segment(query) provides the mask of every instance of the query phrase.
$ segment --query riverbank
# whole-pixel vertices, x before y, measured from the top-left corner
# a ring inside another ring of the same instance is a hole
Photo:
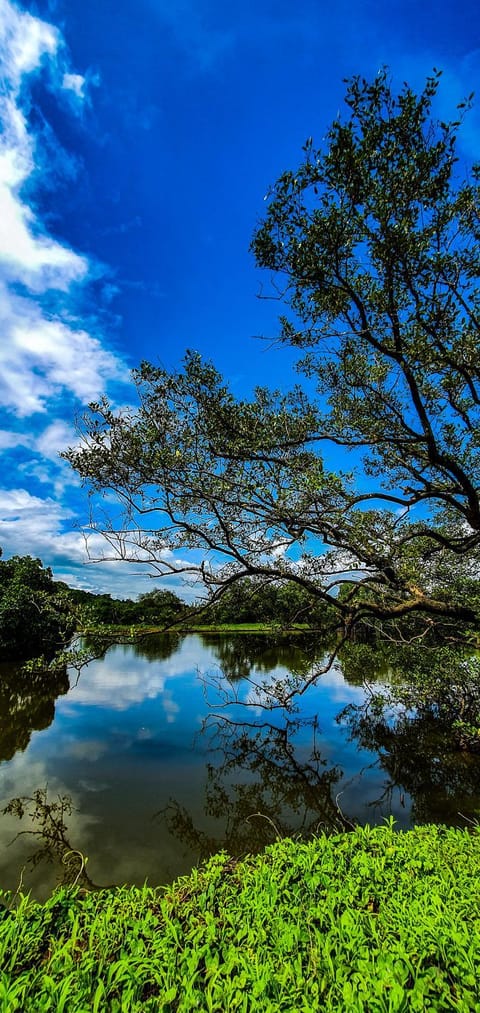
[[[103,634],[141,636],[151,633],[297,633],[303,633],[314,628],[304,623],[296,623],[291,626],[283,626],[278,623],[179,623],[168,626],[150,626],[145,623],[128,626],[104,623],[100,626],[92,626],[78,627],[77,632],[83,634],[92,634],[99,635]]]
[[[118,638],[126,637],[130,639],[140,638],[145,636],[163,634],[186,634],[195,633],[216,634],[239,633],[269,634],[282,635],[303,634],[310,631],[317,632],[307,624],[296,624],[285,627],[279,624],[267,623],[243,623],[203,624],[191,622],[181,622],[167,626],[158,626],[143,624],[132,625],[106,624],[96,626],[90,625],[77,627],[77,633],[83,636],[104,636]]]
[[[208,864],[164,889],[130,888],[84,893],[77,888],[60,889],[44,904],[2,896],[5,908],[0,911],[0,1007],[12,1013],[39,1010],[72,1013],[88,1010],[116,1013],[188,1013],[192,1010],[229,1011],[352,1011],[479,1010],[480,950],[480,833],[428,826],[397,834],[391,824],[376,829],[364,828],[333,837],[320,836],[308,843],[282,840],[259,855],[239,861],[217,854]]]

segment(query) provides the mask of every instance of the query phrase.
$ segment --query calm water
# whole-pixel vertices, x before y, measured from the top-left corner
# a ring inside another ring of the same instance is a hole
[[[35,789],[48,786],[48,797],[71,795],[76,811],[67,819],[69,843],[89,857],[88,871],[95,884],[166,882],[187,871],[201,858],[223,846],[235,854],[258,849],[275,839],[277,833],[308,834],[323,827],[341,827],[347,820],[376,823],[392,812],[401,827],[426,819],[463,823],[457,812],[472,817],[479,808],[479,761],[451,755],[434,742],[419,755],[420,730],[413,725],[391,740],[368,738],[368,750],[346,721],[337,722],[338,713],[348,704],[363,704],[363,685],[347,682],[338,664],[301,699],[301,709],[286,728],[283,712],[266,712],[258,705],[251,683],[308,674],[312,663],[311,647],[257,636],[161,636],[139,644],[114,647],[76,676],[18,678],[8,668],[0,673],[0,800],[2,808],[13,796],[30,796]],[[26,834],[8,847],[16,833],[32,824],[6,815],[0,816],[0,885],[15,889],[23,866],[23,883],[42,896],[55,882],[59,870],[42,862],[32,871],[27,863],[40,841]],[[226,707],[226,689],[237,694],[239,704]],[[231,718],[228,724],[216,721],[215,714]],[[210,727],[201,731],[206,717]]]

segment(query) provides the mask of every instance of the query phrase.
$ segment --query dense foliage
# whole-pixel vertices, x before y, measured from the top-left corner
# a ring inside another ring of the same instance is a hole
[[[68,641],[74,631],[75,623],[65,590],[53,581],[51,569],[43,566],[40,560],[27,556],[14,556],[7,560],[0,560],[0,660],[23,659],[41,655],[50,657]]]
[[[43,906],[22,897],[16,906],[6,894],[0,916],[0,1004],[11,1013],[39,1010],[85,1011],[188,1013],[199,1010],[317,1013],[317,1009],[383,1013],[431,1010],[479,1011],[480,941],[478,898],[480,887],[479,834],[425,826],[400,835],[390,825],[329,838],[322,836],[306,844],[284,839],[257,857],[236,861],[223,854],[165,890],[127,888],[89,893],[61,888]]]
[[[113,598],[110,594],[98,594],[70,587],[61,581],[53,581],[51,568],[44,566],[40,560],[27,556],[14,556],[7,560],[0,559],[0,661],[33,659],[41,656],[48,661],[68,643],[76,629],[107,625],[116,626],[148,625],[164,627],[174,624],[190,611],[185,603],[171,591],[156,589],[138,596],[137,600]],[[45,674],[41,668],[28,670],[30,678],[43,678]],[[56,676],[52,668],[52,680]],[[5,686],[9,682],[5,676]]]
[[[231,584],[220,597],[214,599],[203,614],[206,620],[216,623],[276,623],[282,626],[297,624],[304,624],[317,628],[328,627],[332,620],[331,610],[322,602],[316,602],[301,586],[275,581],[267,582],[257,579],[245,578]]]
[[[69,596],[74,605],[80,624],[84,627],[90,625],[111,625],[128,626],[142,624],[166,626],[180,619],[189,610],[184,602],[171,591],[156,589],[138,596],[137,600],[113,598],[109,593],[97,594],[78,589],[69,589]]]
[[[308,140],[299,169],[283,173],[270,192],[265,216],[251,244],[258,264],[274,274],[274,292],[291,306],[291,316],[281,318],[281,341],[300,350],[299,370],[308,380],[286,394],[258,388],[252,400],[236,400],[214,367],[189,353],[183,371],[172,374],[145,362],[135,374],[141,407],[115,412],[106,401],[94,405],[85,425],[84,444],[67,455],[76,470],[95,490],[113,490],[125,512],[112,518],[106,533],[112,555],[150,562],[158,574],[180,572],[203,582],[214,598],[244,576],[293,584],[313,600],[329,603],[343,627],[419,615],[417,634],[439,619],[460,635],[479,620],[468,595],[468,581],[477,574],[480,560],[479,425],[480,234],[478,169],[463,180],[457,177],[456,141],[461,121],[435,123],[432,111],[440,75],[432,76],[418,96],[407,85],[396,95],[383,71],[371,83],[354,77],[346,91],[347,115],[338,117],[327,132],[322,150]],[[338,447],[349,448],[349,470],[342,470]],[[454,581],[458,593],[452,599],[443,589]]]

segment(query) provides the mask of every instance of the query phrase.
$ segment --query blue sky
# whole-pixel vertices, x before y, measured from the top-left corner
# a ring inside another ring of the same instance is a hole
[[[230,4],[214,0],[54,0],[21,6],[0,0],[0,60],[2,65],[0,157],[0,429],[0,542],[6,555],[30,553],[52,566],[56,577],[77,586],[131,597],[148,588],[145,579],[115,564],[87,565],[80,527],[87,517],[87,501],[72,472],[57,455],[74,437],[74,417],[105,390],[118,404],[130,401],[129,371],[142,357],[174,368],[188,346],[213,359],[240,395],[259,383],[288,386],[293,356],[286,350],[270,349],[254,335],[275,336],[278,305],[257,299],[261,286],[269,283],[255,268],[248,249],[252,232],[264,209],[264,195],[280,173],[300,161],[302,143],[312,134],[317,145],[342,105],[343,79],[358,72],[370,78],[387,63],[396,82],[420,87],[434,66],[443,69],[438,115],[449,118],[461,98],[477,89],[480,69],[480,13],[474,0],[458,4],[407,0],[346,2],[245,0]],[[480,107],[475,107],[463,129],[461,154],[467,162],[479,157]]]

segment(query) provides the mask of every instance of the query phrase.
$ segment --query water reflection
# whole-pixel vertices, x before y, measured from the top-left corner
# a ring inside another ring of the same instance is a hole
[[[152,661],[163,661],[168,659],[178,651],[185,638],[186,634],[171,633],[167,634],[146,636],[134,641],[131,646],[134,656]]]
[[[17,751],[23,751],[27,748],[33,731],[47,729],[55,717],[55,701],[59,695],[67,693],[69,686],[69,680],[66,667],[51,673],[47,668],[25,673],[20,666],[2,665],[0,669],[0,761],[10,760]]]
[[[383,792],[377,803],[392,805],[396,796],[404,806],[406,793],[411,799],[411,822],[430,822],[460,825],[480,817],[480,757],[454,748],[440,721],[431,715],[402,713],[396,716],[365,707],[352,707],[344,715],[343,719],[349,728],[351,737],[360,747],[379,754],[378,762],[386,776]]]
[[[282,727],[264,721],[261,726],[245,722],[237,724],[228,720],[216,720],[207,727],[217,761],[209,763],[205,792],[205,812],[216,820],[224,830],[215,836],[207,834],[195,824],[194,815],[173,799],[159,815],[165,819],[171,832],[196,849],[203,859],[223,848],[233,855],[257,852],[277,838],[287,836],[308,837],[322,829],[331,831],[351,828],[353,824],[345,817],[336,799],[342,769],[328,762],[319,749],[320,734],[317,721],[286,721]]]
[[[96,645],[101,656],[73,679],[69,692],[65,673],[31,673],[23,683],[7,672],[1,682],[0,750],[5,763],[0,764],[0,806],[18,794],[30,796],[48,782],[50,792],[70,796],[74,807],[66,838],[88,858],[93,882],[165,882],[189,870],[199,859],[222,847],[235,854],[257,850],[280,834],[307,836],[321,828],[338,830],[357,822],[378,822],[392,812],[401,827],[422,819],[457,822],[456,812],[474,813],[478,805],[478,762],[451,751],[432,713],[373,711],[363,681],[381,688],[393,675],[385,659],[360,650],[345,653],[300,701],[298,712],[268,711],[261,706],[251,686],[300,681],[320,668],[325,649],[311,638],[167,634],[111,647]],[[0,822],[0,885],[15,887],[27,852],[4,848],[18,827]],[[204,694],[216,690],[214,715]],[[225,705],[233,684],[237,703]],[[336,719],[344,706],[350,707],[341,723]]]
[[[353,644],[345,643],[339,653],[344,678],[350,685],[361,686],[366,682],[369,684],[390,683],[392,673],[392,652],[373,648],[366,644]],[[404,659],[404,671],[409,672],[408,659]]]
[[[247,634],[235,637],[218,634],[201,633],[201,639],[203,644],[211,649],[223,673],[232,681],[236,681],[249,678],[253,668],[262,673],[268,673],[282,667],[300,676],[307,673],[318,656],[318,642],[306,635],[301,637],[276,634]],[[326,650],[323,645],[322,653]]]

